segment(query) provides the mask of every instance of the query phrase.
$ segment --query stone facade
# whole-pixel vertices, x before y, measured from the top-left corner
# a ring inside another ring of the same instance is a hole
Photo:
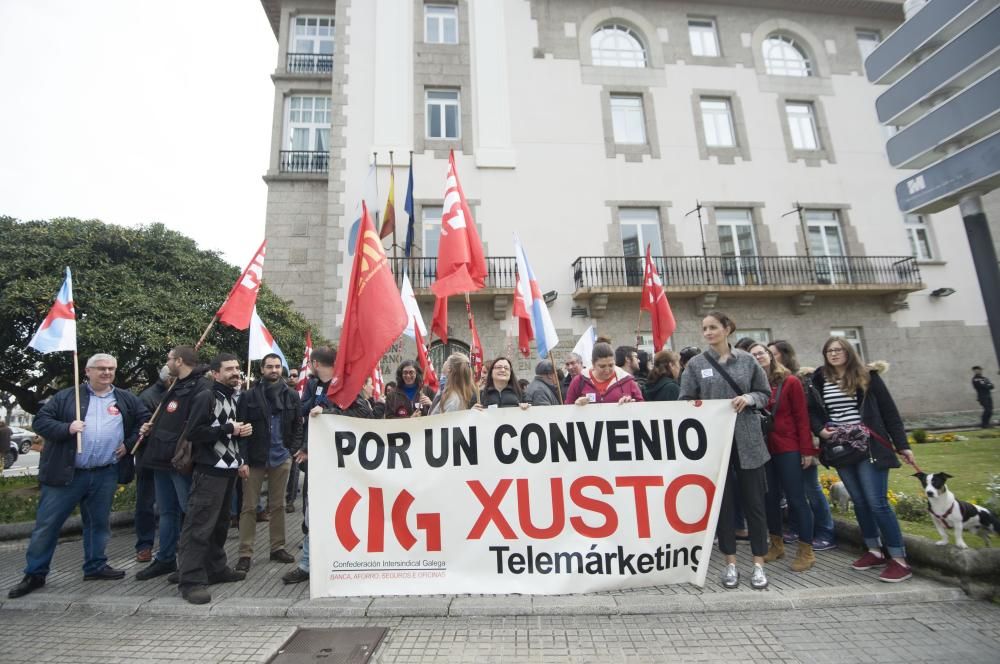
[[[890,0],[732,0],[716,3],[651,0],[624,0],[611,5],[593,0],[443,0],[431,4],[457,7],[458,44],[424,44],[424,3],[419,0],[261,0],[278,38],[273,153],[268,174],[267,233],[269,248],[265,279],[333,339],[338,332],[349,262],[346,239],[362,197],[371,196],[361,175],[375,151],[382,200],[388,187],[388,150],[395,152],[397,228],[406,228],[402,204],[408,168],[413,168],[417,244],[423,244],[423,208],[441,205],[448,151],[452,149],[489,258],[512,255],[511,232],[520,235],[543,290],[557,293],[550,310],[566,351],[591,323],[620,344],[649,333],[648,313],[638,317],[638,284],[582,283],[572,264],[580,257],[615,257],[621,265],[623,209],[655,210],[660,238],[653,255],[691,257],[711,256],[723,253],[717,209],[746,209],[753,227],[753,253],[764,258],[810,255],[797,209],[836,212],[845,254],[853,259],[884,256],[886,266],[910,256],[908,231],[894,201],[893,186],[907,175],[890,167],[884,153],[885,132],[876,122],[873,103],[881,90],[864,80],[857,31],[889,34],[902,20],[901,2]],[[663,274],[678,323],[672,347],[700,344],[699,319],[709,307],[727,311],[742,329],[792,341],[804,366],[818,363],[818,347],[833,329],[856,332],[866,359],[890,361],[887,379],[905,413],[962,410],[974,405],[967,367],[977,363],[996,371],[982,304],[957,208],[927,218],[933,256],[917,263],[920,284],[903,286],[715,284],[672,286],[671,275]],[[329,91],[334,106],[328,174],[284,173],[279,163],[286,97],[301,91]],[[289,21],[298,14],[336,16],[336,44],[332,75],[306,76],[285,72]],[[516,354],[516,335],[508,288],[472,302],[486,357]],[[590,40],[594,31],[610,23],[628,30],[643,44],[645,68],[595,65]],[[429,87],[459,90],[461,137],[453,141],[425,139],[425,92]],[[768,75],[761,44],[771,34],[787,35],[807,53],[813,75],[806,77]],[[708,147],[698,101],[703,97],[728,99],[737,143],[731,148]],[[640,97],[645,143],[616,144],[609,99],[614,94]],[[811,103],[816,124],[817,150],[795,149],[784,103]],[[714,20],[720,56],[692,56],[688,20]],[[449,311],[453,338],[468,343],[464,301],[454,297]],[[414,356],[413,342],[404,338],[382,366],[389,375],[400,358]],[[537,358],[515,360],[516,373],[529,378]],[[430,321],[433,300],[418,291],[426,322]],[[929,292],[945,286],[958,291],[948,298],[932,297]],[[701,204],[702,228],[691,210]]]

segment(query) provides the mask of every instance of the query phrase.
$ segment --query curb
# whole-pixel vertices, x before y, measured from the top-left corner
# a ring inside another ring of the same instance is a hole
[[[768,592],[747,590],[694,596],[675,596],[632,594],[616,597],[603,595],[529,596],[522,595],[473,597],[463,596],[403,596],[327,598],[303,600],[287,598],[227,598],[212,604],[193,606],[179,597],[102,596],[39,594],[14,600],[4,599],[0,609],[57,613],[76,611],[114,615],[302,618],[306,619],[351,618],[544,616],[588,615],[606,616],[647,615],[828,608],[835,607],[897,605],[903,603],[934,603],[970,600],[960,588],[909,588],[889,585],[886,589],[847,591],[841,588],[815,589],[790,595],[768,597]]]
[[[904,533],[903,538],[908,559],[918,571],[941,582],[959,586],[971,597],[978,599],[989,599],[1000,596],[1000,548],[972,549],[960,549],[952,544],[939,546],[933,540]],[[835,530],[838,538],[863,548],[863,538],[859,526],[855,523],[835,518]]]
[[[35,521],[6,524],[0,524],[0,541],[9,541],[30,538],[35,525]],[[112,512],[110,516],[110,528],[118,528],[130,526],[134,523],[134,511]],[[82,533],[82,518],[78,516],[72,516],[66,520],[59,533],[60,537]]]

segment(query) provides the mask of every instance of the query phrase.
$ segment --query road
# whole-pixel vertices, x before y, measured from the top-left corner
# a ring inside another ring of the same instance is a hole
[[[3,471],[3,477],[7,477],[29,475],[37,475],[40,456],[38,452],[31,451],[24,455],[20,455],[12,468]]]

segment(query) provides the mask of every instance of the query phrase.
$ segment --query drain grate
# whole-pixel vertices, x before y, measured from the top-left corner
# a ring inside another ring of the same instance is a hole
[[[367,662],[388,630],[378,627],[370,628],[300,628],[287,640],[272,658],[268,660],[269,664],[300,664],[311,663],[334,664],[363,664]]]

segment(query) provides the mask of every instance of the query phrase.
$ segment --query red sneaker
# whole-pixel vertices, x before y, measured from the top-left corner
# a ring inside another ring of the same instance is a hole
[[[910,568],[893,559],[888,561],[886,569],[880,574],[879,579],[882,581],[892,583],[904,581],[912,577],[912,572]]]
[[[886,565],[886,561],[884,557],[868,551],[860,558],[852,564],[853,569],[858,570],[867,570],[871,568]]]

